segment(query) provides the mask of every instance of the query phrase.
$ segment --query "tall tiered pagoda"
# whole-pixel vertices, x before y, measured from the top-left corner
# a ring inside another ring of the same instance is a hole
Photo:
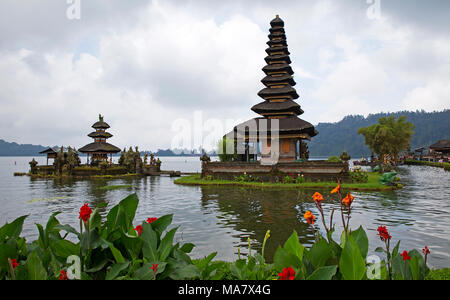
[[[266,86],[258,94],[264,101],[253,106],[252,110],[262,116],[243,123],[234,128],[234,138],[246,144],[244,149],[249,149],[249,141],[256,138],[257,142],[261,142],[261,137],[267,137],[267,143],[262,143],[261,162],[269,161],[271,156],[270,150],[275,134],[271,131],[271,127],[275,127],[271,121],[275,119],[279,121],[278,139],[279,145],[279,152],[277,156],[277,162],[293,162],[300,158],[302,140],[309,140],[318,133],[311,124],[297,116],[303,114],[303,110],[294,100],[300,98],[293,86],[296,84],[292,76],[294,73],[290,65],[291,61],[289,55],[283,21],[278,15],[270,23],[268,47],[265,51],[268,55],[265,59],[267,65],[261,69],[267,75],[260,81]],[[244,134],[240,134],[239,128],[247,128]],[[248,160],[250,156],[247,151],[243,160]],[[252,149],[256,149],[255,144]]]
[[[103,161],[108,159],[108,153],[112,158],[112,155],[121,151],[121,149],[105,141],[109,138],[113,136],[105,130],[111,127],[103,120],[103,116],[99,115],[99,121],[96,122],[91,126],[96,130],[87,135],[95,140],[93,142],[82,147],[77,151],[89,155],[87,160],[89,164],[89,156],[91,156],[91,161]]]

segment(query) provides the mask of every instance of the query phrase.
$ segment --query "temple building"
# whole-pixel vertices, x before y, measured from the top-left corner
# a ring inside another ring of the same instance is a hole
[[[122,150],[113,145],[106,142],[107,139],[113,136],[105,130],[111,127],[103,120],[103,116],[99,115],[99,121],[96,122],[91,126],[96,130],[87,135],[95,140],[94,142],[81,147],[78,151],[82,153],[87,154],[87,161],[88,165],[91,158],[91,162],[98,161],[108,161],[108,153],[112,159],[112,155],[121,151]]]
[[[261,81],[265,86],[257,95],[265,100],[255,105],[250,109],[262,116],[247,121],[236,126],[232,132],[228,133],[226,137],[234,139],[237,146],[235,146],[240,161],[253,161],[260,153],[261,163],[293,162],[301,160],[306,150],[306,144],[302,140],[309,140],[318,134],[313,125],[298,117],[304,112],[296,101],[299,97],[294,87],[296,83],[293,78],[294,73],[290,65],[290,60],[283,20],[278,15],[270,23],[268,47],[265,51],[268,55],[265,59],[267,65],[261,69],[266,75]],[[246,152],[240,153],[239,147]],[[273,154],[277,154],[274,162]]]

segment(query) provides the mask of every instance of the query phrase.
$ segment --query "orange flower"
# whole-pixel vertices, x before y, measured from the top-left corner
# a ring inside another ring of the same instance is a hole
[[[313,198],[315,202],[320,202],[324,200],[323,196],[319,193],[317,192],[316,191],[312,197]]]
[[[334,193],[338,193],[340,190],[340,185],[338,182],[338,185],[329,193],[333,194]]]
[[[354,199],[354,196],[351,195],[350,192],[348,192],[345,198],[342,200],[343,204],[347,206],[348,208],[351,205]]]
[[[304,213],[304,217],[307,221],[309,225],[314,224],[314,222],[316,218],[310,211],[306,211],[305,215]]]

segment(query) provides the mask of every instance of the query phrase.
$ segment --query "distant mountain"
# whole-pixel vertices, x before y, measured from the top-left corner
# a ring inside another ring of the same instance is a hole
[[[397,118],[403,115],[407,117],[407,121],[412,123],[415,127],[411,143],[412,150],[422,147],[428,147],[439,140],[450,138],[450,109],[439,112],[432,112],[418,111],[412,112],[408,111],[404,111],[389,113],[383,113],[371,114],[366,117],[359,115],[351,115],[347,116],[342,120],[336,123],[320,123],[315,127],[319,134],[313,138],[308,144],[310,156],[324,156],[339,155],[345,150],[354,158],[358,158],[361,156],[368,156],[372,153],[365,144],[363,136],[357,133],[358,129],[362,127],[366,127],[377,123],[380,117],[394,116]]]
[[[44,150],[48,148],[40,145],[22,144],[18,144],[14,142],[7,142],[1,139],[0,140],[0,156],[37,156],[39,152]]]

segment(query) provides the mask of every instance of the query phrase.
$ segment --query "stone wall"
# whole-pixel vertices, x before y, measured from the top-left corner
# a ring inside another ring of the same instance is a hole
[[[283,162],[273,165],[263,165],[258,162],[207,162],[202,165],[202,176],[211,176],[215,179],[220,179],[233,180],[235,176],[239,176],[245,174],[249,176],[256,177],[262,181],[273,182],[282,181],[287,175],[295,179],[300,176],[304,177],[308,181],[336,181],[340,179],[344,182],[351,180],[349,174],[348,164],[340,162],[314,161],[306,162]]]

